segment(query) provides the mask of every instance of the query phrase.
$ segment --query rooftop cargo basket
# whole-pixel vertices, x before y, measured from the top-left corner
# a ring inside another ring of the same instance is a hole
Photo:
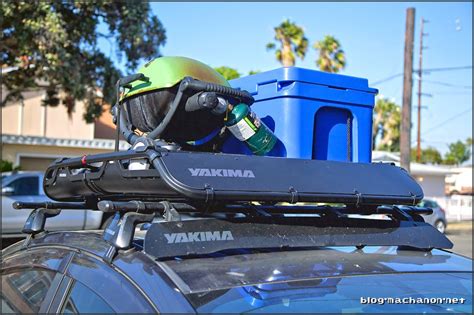
[[[251,201],[276,203],[281,202],[323,202],[362,205],[398,204],[413,205],[419,202],[424,196],[420,187],[405,170],[390,164],[373,164],[279,158],[224,154],[218,154],[178,151],[170,151],[157,146],[150,146],[139,151],[133,150],[58,160],[47,169],[44,179],[44,190],[49,197],[58,201],[67,201],[128,200],[136,199],[153,201],[172,200],[198,201],[207,203],[218,202],[246,202]],[[150,165],[149,170],[129,170],[130,161],[142,160]]]

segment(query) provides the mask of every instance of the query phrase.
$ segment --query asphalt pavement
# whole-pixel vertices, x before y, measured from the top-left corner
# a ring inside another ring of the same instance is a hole
[[[446,233],[447,237],[453,242],[454,246],[451,251],[468,257],[472,259],[472,221],[461,221],[463,222],[448,223],[448,227]]]

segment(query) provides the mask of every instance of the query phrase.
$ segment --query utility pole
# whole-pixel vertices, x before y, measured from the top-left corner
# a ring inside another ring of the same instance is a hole
[[[418,81],[418,106],[417,110],[418,114],[417,121],[417,142],[416,161],[419,162],[421,161],[421,112],[422,104],[421,106],[422,90],[422,59],[423,51],[426,47],[423,47],[423,37],[428,34],[424,34],[424,24],[426,21],[422,17],[421,22],[420,33],[419,54],[419,58]]]
[[[412,78],[413,70],[413,57],[414,35],[415,8],[408,8],[406,16],[405,44],[404,53],[404,72],[402,110],[402,116],[400,138],[400,165],[410,173],[410,162],[411,140],[411,108],[412,94],[413,76]]]

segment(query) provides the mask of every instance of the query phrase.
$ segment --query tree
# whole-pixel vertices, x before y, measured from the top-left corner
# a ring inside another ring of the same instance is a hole
[[[287,19],[278,26],[274,28],[275,34],[274,40],[281,46],[278,50],[275,43],[268,43],[266,46],[268,51],[276,49],[276,59],[285,67],[294,66],[296,57],[297,57],[303,60],[306,54],[308,46],[308,41],[304,34],[304,29]]]
[[[230,80],[235,79],[240,77],[242,75],[235,69],[230,67],[224,66],[220,66],[222,67],[218,67],[214,69],[221,74],[226,80]]]
[[[316,42],[313,47],[319,52],[319,56],[316,63],[320,70],[327,72],[333,73],[337,73],[341,70],[345,68],[346,64],[345,54],[341,47],[340,43],[334,36],[326,35],[323,40]]]
[[[442,157],[439,151],[436,149],[432,147],[427,147],[429,148],[423,149],[421,151],[421,161],[419,161],[423,164],[441,164],[443,161]],[[414,161],[416,160],[416,150],[414,147],[411,151],[411,160]]]
[[[471,155],[471,151],[469,143],[469,139],[468,139],[467,143],[463,143],[463,142],[459,140],[456,142],[448,145],[449,151],[445,154],[444,163],[450,165],[459,165],[468,160],[470,160],[469,159]]]
[[[1,159],[3,160],[0,160],[0,172],[6,172],[18,170],[21,169],[17,166],[18,167],[14,167],[12,162],[5,160]]]
[[[374,149],[392,151],[399,151],[400,147],[400,133],[401,117],[400,106],[385,98],[379,98],[374,109],[373,128],[373,137],[372,141]]]
[[[248,75],[252,75],[257,74],[262,72],[259,70],[250,70],[248,74]]]
[[[45,105],[56,106],[62,102],[71,114],[76,100],[86,100],[87,110],[84,117],[89,123],[101,115],[104,102],[113,103],[115,96],[115,83],[122,74],[114,65],[110,57],[101,52],[98,47],[98,38],[104,38],[115,44],[118,59],[125,57],[125,64],[131,74],[141,60],[160,56],[159,48],[166,40],[165,30],[158,18],[151,14],[149,3],[145,2],[127,3],[104,1],[29,1],[1,1],[1,27],[3,31],[1,46],[1,59],[3,66],[12,69],[1,79],[8,92],[2,106],[8,101],[21,99],[23,91],[46,90]],[[107,33],[99,32],[99,24],[106,26]]]

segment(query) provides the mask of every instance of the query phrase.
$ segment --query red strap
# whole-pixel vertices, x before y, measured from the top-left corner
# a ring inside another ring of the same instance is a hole
[[[83,166],[86,166],[87,164],[86,159],[87,155],[85,155],[81,158],[81,162]]]

